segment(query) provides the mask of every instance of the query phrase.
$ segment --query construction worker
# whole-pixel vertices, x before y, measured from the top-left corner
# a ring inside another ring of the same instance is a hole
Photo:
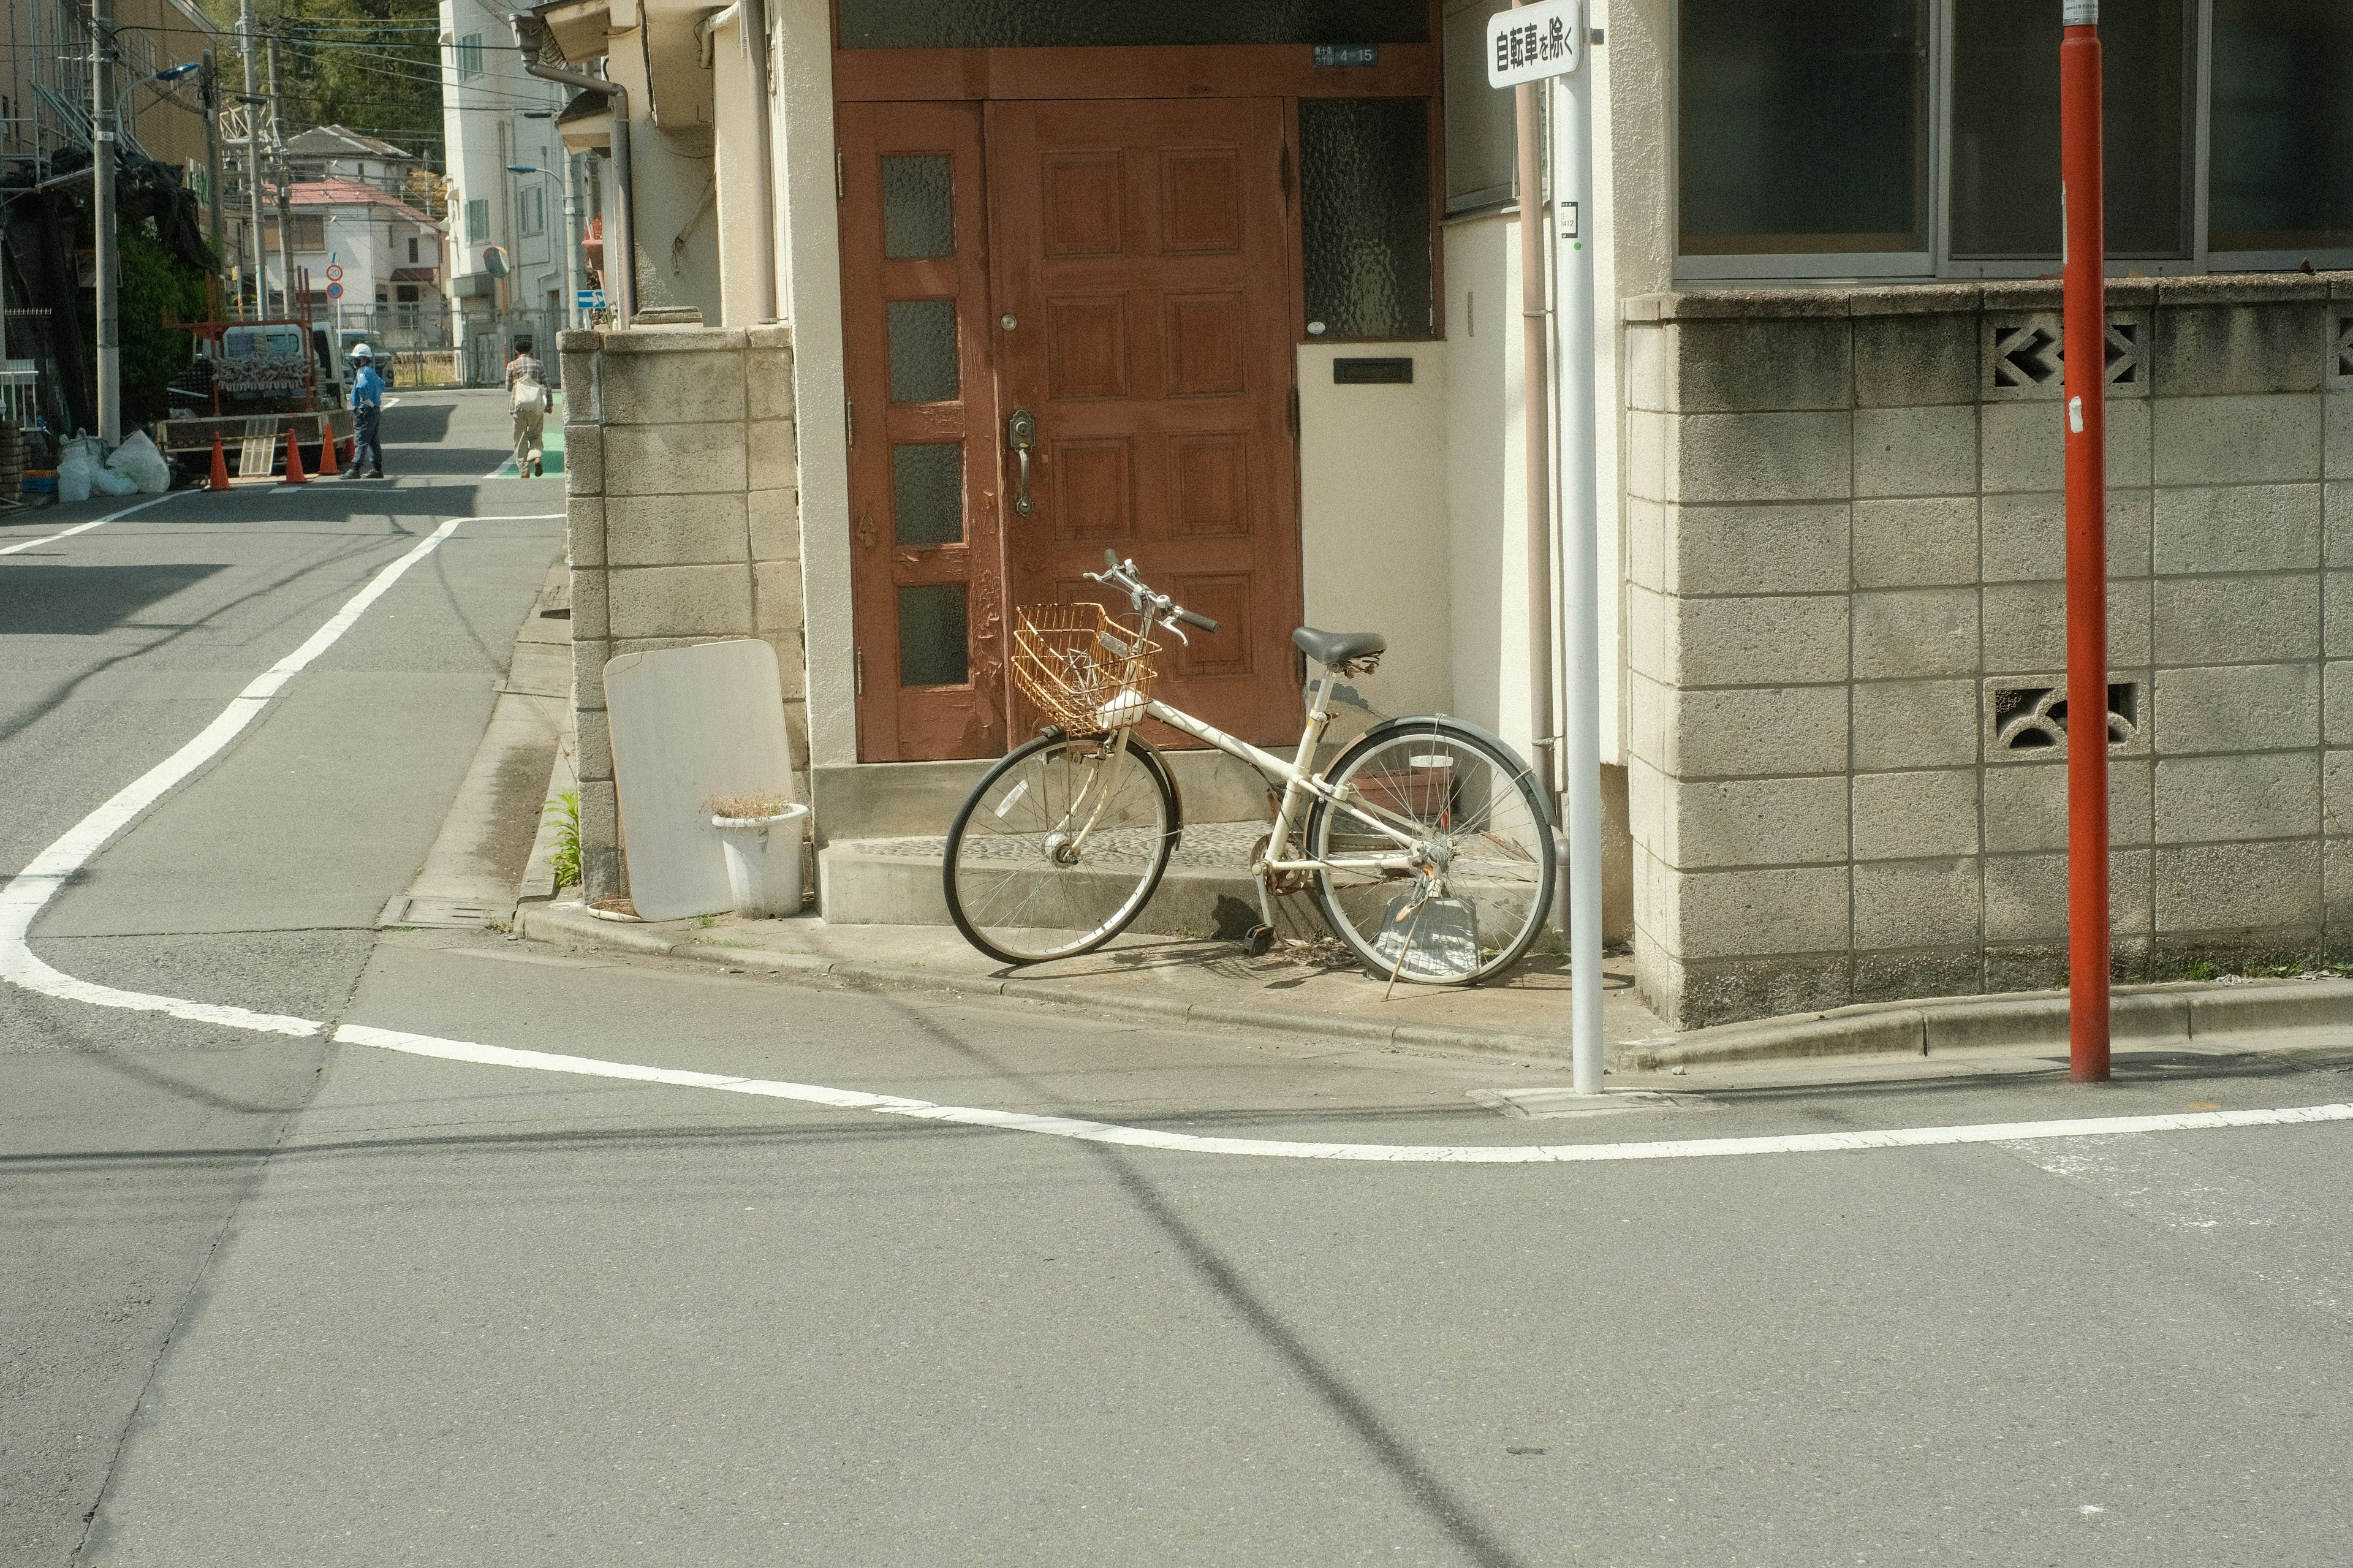
[[[543,424],[545,414],[552,408],[552,394],[545,385],[543,368],[532,354],[530,339],[518,339],[507,368],[507,384],[512,414],[513,455],[518,477],[530,478],[543,472]]]
[[[353,449],[352,462],[344,477],[355,479],[362,476],[364,458],[367,464],[366,478],[385,479],[379,433],[379,426],[385,384],[374,366],[370,346],[364,342],[355,346],[351,354],[354,374],[351,395],[353,415]]]

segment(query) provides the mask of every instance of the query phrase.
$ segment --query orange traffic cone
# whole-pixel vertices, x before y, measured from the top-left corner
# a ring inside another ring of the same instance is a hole
[[[336,448],[338,445],[330,421],[322,419],[321,423],[321,438],[322,449],[319,476],[322,478],[336,475],[339,469]]]
[[[308,483],[308,476],[303,469],[296,431],[290,423],[286,437],[286,458],[283,482],[290,485]]]
[[[216,431],[213,437],[209,482],[208,489],[214,491],[226,491],[231,488],[221,437]]]

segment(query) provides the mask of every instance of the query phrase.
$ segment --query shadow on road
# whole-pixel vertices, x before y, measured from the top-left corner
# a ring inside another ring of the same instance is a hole
[[[140,564],[114,566],[71,566],[0,562],[0,635],[95,636],[112,630],[188,587],[228,568],[225,563]],[[153,629],[182,629],[157,625]]]

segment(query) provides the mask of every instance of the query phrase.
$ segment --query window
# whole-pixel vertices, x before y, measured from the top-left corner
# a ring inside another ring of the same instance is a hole
[[[455,46],[457,72],[460,81],[482,74],[482,36],[477,33],[464,36],[458,40]]]
[[[1677,0],[1675,71],[1678,275],[1694,279],[2037,275],[2053,270],[2061,256],[2058,81],[2062,18],[2050,0]],[[2217,254],[2230,266],[2295,266],[2307,258],[2340,265],[2353,254],[2353,6],[2343,0],[2112,0],[2102,11],[2108,247],[2113,258],[2152,272],[2189,270]],[[2201,114],[2207,147],[2207,189],[2198,190]],[[2200,28],[2211,16],[2211,52],[2201,58]]]
[[[465,204],[465,223],[466,237],[470,243],[487,242],[490,237],[490,205],[487,198],[467,200]]]
[[[406,242],[406,259],[409,264],[414,265],[419,262],[419,239],[411,236]]]
[[[394,287],[394,296],[396,303],[413,305],[419,301],[419,290],[417,286],[413,284],[400,284]]]
[[[533,184],[520,190],[517,195],[517,232],[522,237],[540,237],[544,231],[544,189]]]
[[[1328,99],[1300,101],[1301,216],[1308,331],[1317,337],[1378,339],[1425,338],[1435,332],[1429,139],[1430,105],[1421,99]]]
[[[2339,0],[2214,0],[2210,180],[2210,247],[2217,252],[2274,253],[2271,263],[2295,268],[2308,251],[2353,248],[2353,9]]]

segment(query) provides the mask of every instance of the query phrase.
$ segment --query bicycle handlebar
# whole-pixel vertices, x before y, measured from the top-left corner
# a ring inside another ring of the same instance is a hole
[[[1133,608],[1142,615],[1148,605],[1150,618],[1171,629],[1179,622],[1213,634],[1221,630],[1219,621],[1180,607],[1170,597],[1157,593],[1135,575],[1133,561],[1123,562],[1114,549],[1105,549],[1105,570],[1082,574],[1089,580],[1118,588],[1128,594]]]

